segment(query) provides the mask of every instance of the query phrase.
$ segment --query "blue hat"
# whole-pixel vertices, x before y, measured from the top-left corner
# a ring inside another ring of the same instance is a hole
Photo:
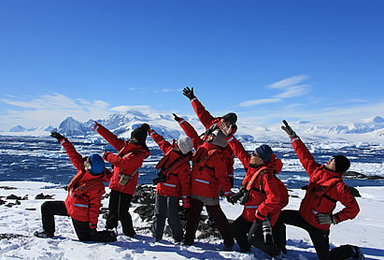
[[[92,175],[98,175],[102,173],[104,171],[105,167],[105,163],[101,156],[98,154],[93,154],[89,157],[91,164],[91,166],[89,170]]]
[[[270,146],[264,144],[259,147],[255,149],[255,150],[258,155],[263,161],[264,163],[268,163],[271,159],[273,152]]]

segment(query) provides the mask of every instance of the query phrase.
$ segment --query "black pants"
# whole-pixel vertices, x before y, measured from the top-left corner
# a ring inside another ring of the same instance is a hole
[[[330,259],[329,244],[329,231],[322,230],[314,227],[305,221],[300,214],[299,211],[293,210],[283,210],[280,215],[278,220],[275,226],[277,237],[276,235],[275,240],[280,247],[285,249],[286,243],[286,224],[291,225],[302,228],[308,232],[313,244],[317,254],[320,260]]]
[[[42,204],[41,208],[43,228],[45,232],[53,236],[55,231],[55,224],[54,217],[55,215],[64,216],[69,216],[67,210],[65,206],[64,201],[47,201]],[[98,232],[89,228],[89,222],[84,222],[76,220],[72,218],[73,225],[75,229],[77,235],[80,241],[89,241],[108,242],[112,241],[113,234],[107,232],[101,231]]]
[[[106,223],[106,228],[111,229],[116,228],[118,224],[118,220],[120,220],[122,225],[123,233],[128,236],[134,236],[135,232],[133,228],[132,218],[129,212],[129,210],[133,196],[129,194],[127,194],[113,190],[111,190],[109,204],[109,212],[108,217]]]
[[[210,206],[206,205],[206,209],[209,215],[213,218],[222,237],[226,246],[232,247],[234,243],[232,232],[229,225],[228,221],[219,204],[218,205]],[[200,219],[200,216],[204,203],[197,199],[191,198],[191,207],[189,210],[187,217],[186,231],[185,240],[186,243],[193,243]]]
[[[245,252],[249,251],[251,246],[248,240],[248,233],[253,223],[246,220],[241,216],[240,216],[232,223],[231,227],[233,232],[234,237],[240,248],[241,252]],[[280,252],[280,248],[275,245],[265,245],[262,231],[261,224],[256,236],[256,240],[253,245],[254,246],[259,249],[272,256],[277,256]],[[275,237],[275,227],[272,227],[272,233]]]

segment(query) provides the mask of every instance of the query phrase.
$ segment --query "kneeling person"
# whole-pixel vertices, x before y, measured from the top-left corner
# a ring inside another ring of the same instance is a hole
[[[57,139],[62,145],[78,172],[67,187],[68,195],[65,201],[48,201],[42,204],[41,208],[43,228],[43,231],[37,231],[33,234],[38,237],[46,238],[54,236],[55,228],[54,215],[66,216],[70,216],[77,235],[80,241],[87,241],[110,242],[116,241],[116,234],[112,231],[96,231],[102,196],[105,192],[104,181],[108,181],[112,173],[106,169],[103,159],[97,154],[93,154],[88,157],[82,157],[68,139],[57,133],[53,132],[51,136]]]

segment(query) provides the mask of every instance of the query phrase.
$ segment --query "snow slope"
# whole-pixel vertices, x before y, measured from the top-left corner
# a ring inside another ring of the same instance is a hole
[[[169,237],[165,237],[164,241],[156,242],[144,228],[149,227],[150,223],[142,222],[137,214],[133,212],[134,204],[131,210],[134,221],[134,225],[138,234],[136,238],[128,238],[122,235],[118,235],[118,241],[110,244],[96,243],[84,243],[78,241],[71,224],[70,217],[56,217],[56,236],[52,239],[35,238],[31,235],[34,231],[41,229],[40,205],[46,200],[36,200],[35,196],[40,193],[49,194],[54,194],[54,200],[65,200],[66,192],[62,189],[50,183],[34,182],[0,182],[0,198],[4,201],[6,196],[13,194],[23,197],[28,195],[28,200],[20,200],[21,204],[11,207],[0,205],[0,234],[18,234],[23,236],[15,238],[0,238],[0,259],[123,259],[212,259],[268,259],[263,253],[253,248],[251,253],[239,253],[236,245],[233,252],[224,252],[220,250],[222,246],[221,241],[213,238],[198,241],[194,246],[173,245]],[[355,220],[344,222],[332,228],[330,239],[332,246],[338,246],[347,243],[360,246],[367,259],[384,259],[384,225],[382,221],[384,217],[384,187],[357,187],[363,197],[357,199],[362,210]],[[288,226],[288,253],[284,259],[299,259],[303,260],[318,259],[307,234],[300,229]],[[229,219],[236,219],[240,214],[243,208],[239,205],[232,205],[224,201],[220,201],[223,209]],[[304,194],[302,190],[292,190],[289,204],[287,208],[298,209],[300,201]],[[106,222],[100,215],[98,229],[102,229]],[[13,187],[17,189],[4,189],[5,186]],[[103,200],[103,205],[107,207],[107,200]],[[6,200],[8,204],[14,200]],[[119,233],[122,233],[119,226]]]

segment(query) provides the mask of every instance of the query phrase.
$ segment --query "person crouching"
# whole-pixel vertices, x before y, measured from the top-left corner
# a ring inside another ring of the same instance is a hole
[[[105,168],[105,164],[101,156],[97,154],[93,154],[88,157],[82,157],[68,139],[56,132],[52,132],[51,136],[55,138],[61,143],[76,169],[79,171],[66,188],[68,195],[65,201],[48,201],[43,203],[41,208],[43,231],[36,231],[34,235],[41,238],[50,238],[54,236],[55,228],[54,215],[66,216],[70,216],[77,235],[80,241],[112,242],[116,240],[116,234],[112,231],[96,231],[101,203],[101,198],[105,191],[104,181],[107,182],[111,176],[111,172]]]

